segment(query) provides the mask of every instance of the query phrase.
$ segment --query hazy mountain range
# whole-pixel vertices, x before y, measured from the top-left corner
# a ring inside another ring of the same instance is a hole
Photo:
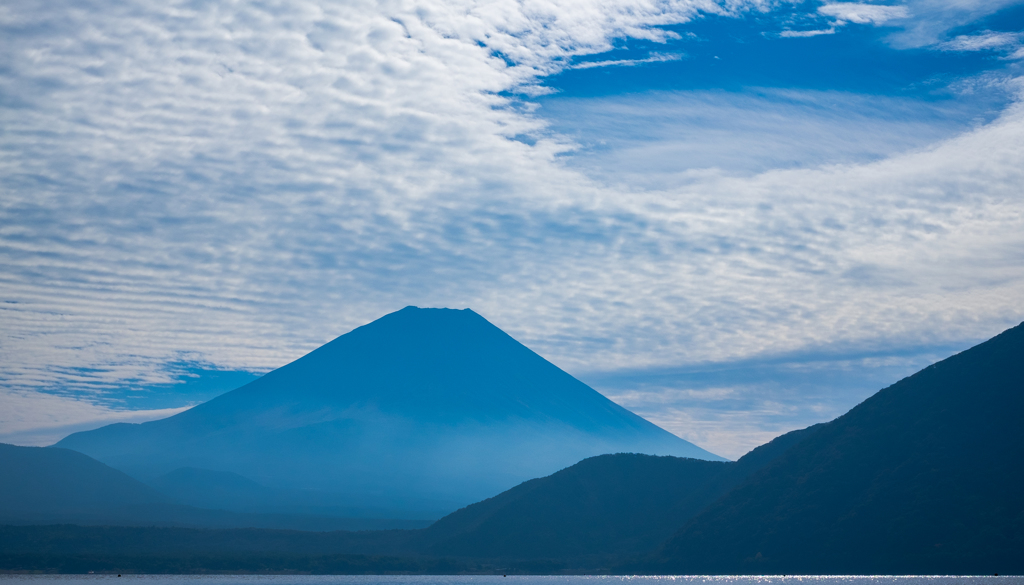
[[[91,526],[9,526],[0,528],[0,569],[73,571],[88,567],[124,571],[485,572],[590,572],[716,574],[1024,574],[1024,471],[1024,328],[1023,324],[886,388],[834,421],[788,433],[732,462],[690,458],[619,453],[589,457],[552,474],[527,481],[451,513],[426,528],[413,530],[311,532]],[[376,387],[383,397],[306,374],[327,369],[324,363],[349,364],[337,371],[382,371],[370,367],[396,361],[359,353],[353,341],[253,390],[254,383],[221,398],[234,397],[188,426],[166,427],[168,421],[103,429],[69,438],[113,450],[115,433],[137,433],[146,440],[106,454],[111,464],[140,462],[134,470],[148,485],[87,456],[60,448],[0,447],[0,520],[23,511],[21,524],[87,512],[95,519],[107,513],[112,525],[127,508],[172,514],[150,524],[242,526],[222,519],[245,522],[246,514],[187,507],[171,494],[186,494],[196,504],[213,505],[221,498],[250,494],[254,502],[288,497],[292,486],[267,487],[232,471],[180,466],[168,470],[141,460],[143,452],[157,459],[188,443],[183,429],[196,428],[210,445],[241,449],[236,438],[217,439],[213,420],[233,422],[223,428],[239,434],[246,418],[223,415],[234,404],[252,405],[253,437],[292,437],[271,424],[272,414],[297,421],[334,388],[343,388],[349,404],[372,403],[393,418],[415,418],[417,411],[400,409],[403,400],[420,400],[395,390],[415,378],[397,374],[345,379]],[[685,442],[641,442],[662,435],[577,382],[545,386],[547,393],[514,388],[528,379],[573,380],[510,339],[495,335],[493,346],[472,349],[455,339],[466,331],[497,331],[473,313],[406,310],[367,326],[394,319],[365,339],[372,340],[419,322],[423,331],[388,355],[401,355],[426,339],[437,339],[437,323],[458,322],[447,346],[416,365],[416,372],[443,371],[428,377],[434,397],[445,388],[462,389],[442,408],[424,409],[459,433],[488,421],[510,432],[508,440],[523,449],[537,444],[519,437],[524,419],[547,421],[532,426],[552,438],[610,435],[642,445],[670,445],[697,449]],[[522,364],[500,370],[507,382],[496,390],[474,392],[501,363],[506,350]],[[318,391],[286,385],[286,380],[308,380]],[[515,404],[497,395],[506,391],[522,400]],[[413,465],[404,478],[429,471]],[[158,438],[177,440],[158,450]],[[424,444],[439,450],[444,441],[432,440]],[[473,467],[456,467],[460,473],[471,474]],[[505,407],[517,417],[500,416]]]

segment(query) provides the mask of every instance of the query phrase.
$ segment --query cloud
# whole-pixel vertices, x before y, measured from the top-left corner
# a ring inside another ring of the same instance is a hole
[[[917,48],[935,45],[940,42],[948,31],[972,23],[1018,4],[1020,0],[905,0],[902,5],[906,7],[910,15],[906,21],[898,23],[903,29],[889,36],[889,41],[898,48]]]
[[[120,3],[16,3],[0,11],[0,267],[0,393],[26,413],[21,422],[4,421],[3,433],[112,419],[105,393],[125,380],[156,384],[170,382],[164,365],[186,352],[217,367],[263,371],[282,365],[343,332],[408,304],[473,308],[558,364],[575,371],[718,362],[790,352],[827,343],[889,348],[987,337],[1019,321],[1024,243],[1024,116],[1016,105],[993,122],[899,152],[883,152],[859,135],[874,156],[735,173],[695,171],[675,185],[628,186],[570,165],[573,139],[551,131],[529,100],[514,97],[583,54],[602,52],[620,37],[662,38],[657,25],[685,20],[700,11],[728,13],[760,4],[693,2],[395,2],[188,3],[139,1]]]
[[[577,63],[571,66],[572,69],[583,69],[599,67],[620,66],[634,66],[644,64],[680,60],[684,56],[680,54],[656,54],[644,59],[605,60],[603,61],[588,61]]]
[[[967,52],[977,51],[1000,50],[1008,51],[1019,50],[1024,33],[1016,33],[985,31],[974,35],[960,35],[949,41],[937,45],[938,49],[946,51]]]
[[[89,430],[113,423],[139,423],[163,418],[185,411],[188,407],[148,410],[117,410],[101,406],[89,401],[32,392],[7,391],[0,394],[0,442],[23,445],[47,446],[74,432]]]
[[[552,128],[574,139],[581,147],[563,158],[569,165],[603,181],[650,189],[669,189],[692,182],[708,172],[749,175],[773,169],[844,163],[865,163],[934,144],[968,130],[985,120],[994,118],[1012,96],[1005,91],[1005,78],[995,78],[955,88],[946,99],[923,100],[861,95],[846,92],[767,89],[753,89],[743,92],[707,91],[666,92],[596,98],[547,98],[537,112],[552,122]]]
[[[800,31],[788,30],[784,30],[779,33],[780,36],[786,38],[802,38],[826,35],[835,34],[836,30],[835,28],[830,28],[828,29],[804,30]]]
[[[780,35],[786,37],[799,37],[833,33],[839,28],[851,23],[863,25],[884,26],[894,29],[886,38],[893,47],[900,49],[910,49],[928,47],[957,51],[986,49],[985,43],[1000,42],[999,37],[983,38],[995,34],[989,31],[979,36],[962,36],[951,42],[941,42],[949,31],[976,22],[1018,4],[1020,0],[904,0],[896,4],[882,4],[851,2],[827,2],[818,7],[817,14],[831,20],[830,27],[803,31],[785,30]],[[983,45],[976,48],[968,48],[978,44]],[[1006,33],[1013,37],[1015,33]]]
[[[522,179],[568,146],[556,139],[543,138],[529,146],[507,138],[540,131],[542,123],[513,109],[500,92],[527,86],[571,56],[605,49],[618,34],[660,39],[664,34],[650,25],[685,20],[701,9],[721,11],[721,5],[705,2],[599,4],[468,3],[453,11],[448,3],[300,3],[288,8],[274,5],[182,5],[141,1],[113,7],[95,3],[78,9],[27,2],[2,13],[4,122],[3,203],[4,318],[11,334],[3,345],[6,381],[19,387],[54,386],[85,391],[131,377],[150,384],[168,381],[152,367],[172,346],[205,354],[229,337],[249,337],[259,349],[221,363],[267,369],[282,359],[394,307],[394,300],[367,303],[366,291],[384,287],[403,297],[418,284],[393,281],[453,269],[461,278],[475,273],[461,246],[489,231],[487,222],[521,216],[521,210],[500,211],[507,200],[521,198]],[[258,315],[273,312],[287,319],[328,309],[330,324],[317,334],[262,324]],[[450,225],[453,216],[474,206],[486,209],[473,224]],[[317,301],[292,295],[315,276]]]
[[[733,459],[783,433],[835,418],[878,391],[934,362],[967,348],[970,343],[954,346],[905,348],[900,351],[866,352],[849,352],[833,347],[814,353],[799,353],[772,358],[698,364],[682,367],[582,373],[582,379],[623,405],[679,435],[716,453]]]
[[[839,25],[847,23],[881,25],[893,20],[899,20],[908,18],[910,13],[907,7],[898,5],[892,6],[846,2],[826,3],[817,9],[820,14],[835,18]]]

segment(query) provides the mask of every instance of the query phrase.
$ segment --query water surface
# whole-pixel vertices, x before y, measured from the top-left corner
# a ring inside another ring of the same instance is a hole
[[[132,585],[1024,585],[1024,576],[973,576],[959,577],[937,576],[659,576],[510,576],[492,575],[474,576],[364,575],[353,576],[309,575],[127,575],[120,577],[113,575],[0,575],[0,585],[114,585],[110,581]]]

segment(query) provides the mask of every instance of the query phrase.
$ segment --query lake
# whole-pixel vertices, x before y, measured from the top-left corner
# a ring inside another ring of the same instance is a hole
[[[128,575],[119,578],[115,575],[0,575],[0,585],[97,585],[111,581],[133,585],[1024,585],[1024,576],[978,576],[958,577],[936,576],[701,576],[501,576],[408,576],[386,575],[335,576],[283,575]]]

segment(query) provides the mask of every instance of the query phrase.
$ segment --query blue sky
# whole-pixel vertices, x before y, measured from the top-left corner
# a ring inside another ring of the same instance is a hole
[[[901,26],[886,26],[891,21],[837,24],[835,19],[819,13],[824,6],[839,6],[851,4],[807,2],[779,6],[767,12],[747,12],[737,15],[702,15],[687,23],[662,27],[676,36],[664,42],[617,38],[611,51],[578,57],[569,68],[547,78],[544,84],[566,97],[592,97],[652,91],[705,90],[741,91],[759,87],[851,92],[934,100],[953,98],[949,86],[956,80],[1007,67],[1000,58],[1017,45],[1009,43],[997,50],[979,51],[944,50],[932,44],[918,47],[895,46]],[[943,37],[990,36],[994,33],[1019,33],[1024,26],[1024,8],[1011,6],[969,24],[951,28]],[[618,62],[634,66],[595,66]],[[811,36],[786,36],[782,35],[818,33]]]
[[[1024,37],[1024,3],[927,0],[876,3],[677,0],[535,1],[409,0],[390,2],[193,3],[134,0],[119,5],[24,2],[0,14],[0,440],[43,445],[75,429],[167,416],[285,363],[352,328],[407,305],[471,307],[549,359],[641,414],[710,450],[732,458],[784,431],[832,418],[901,376],[1024,321],[1024,112],[1020,106]]]

